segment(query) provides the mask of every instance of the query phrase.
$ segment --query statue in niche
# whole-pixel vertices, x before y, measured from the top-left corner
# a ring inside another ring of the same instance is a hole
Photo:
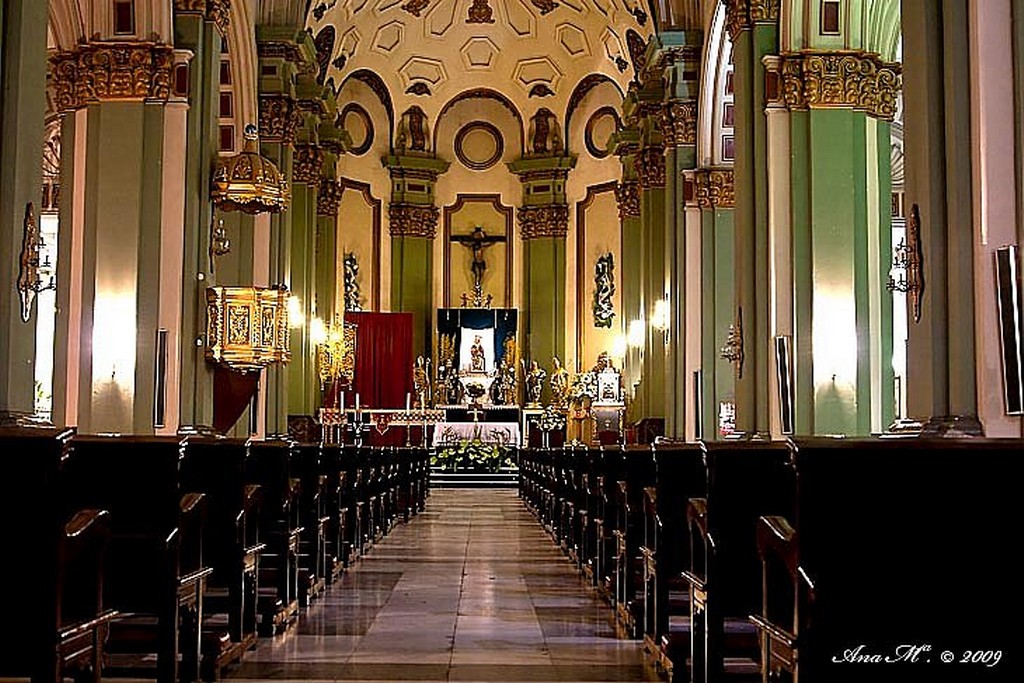
[[[470,348],[470,372],[485,372],[485,353],[481,341],[480,335],[475,335],[473,343]]]
[[[429,358],[425,361],[422,355],[418,357],[413,369],[413,379],[415,395],[415,406],[421,408],[425,408],[429,405],[430,399],[429,364]]]
[[[612,328],[614,313],[613,297],[615,292],[614,277],[614,263],[613,254],[609,252],[601,256],[597,260],[595,268],[595,286],[593,304],[594,326],[600,328]]]
[[[565,407],[569,391],[569,375],[567,371],[561,364],[558,358],[554,357],[552,360],[553,364],[549,382],[551,391],[552,401],[552,405],[559,408]]]
[[[510,334],[505,340],[503,345],[504,349],[499,376],[495,384],[499,384],[499,399],[497,403],[505,405],[515,404],[517,400],[517,380],[516,369],[517,365],[516,354],[516,341]]]
[[[541,406],[541,399],[543,384],[548,374],[540,367],[534,359],[527,370],[524,366],[525,373],[526,391],[528,403],[528,407],[536,408]]]
[[[362,298],[358,278],[359,266],[356,256],[352,251],[345,254],[343,262],[344,274],[344,307],[346,311],[358,312],[362,310]]]

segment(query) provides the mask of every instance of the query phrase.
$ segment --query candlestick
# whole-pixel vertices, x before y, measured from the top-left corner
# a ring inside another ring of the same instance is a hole
[[[406,404],[405,408],[406,412],[409,412],[411,408],[411,394],[407,391],[406,398]]]
[[[359,412],[360,406],[360,395],[357,391],[355,399],[355,410]]]

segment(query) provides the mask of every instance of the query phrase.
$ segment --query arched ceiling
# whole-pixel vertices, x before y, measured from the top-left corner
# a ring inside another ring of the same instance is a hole
[[[601,74],[618,84],[623,93],[634,76],[634,53],[642,51],[655,27],[644,0],[312,0],[306,22],[320,49],[329,44],[330,26],[335,34],[322,78],[338,87],[353,73],[368,70],[379,75],[389,90],[397,114],[415,103],[434,121],[447,103],[467,90],[486,88],[497,91],[513,102],[526,119],[542,106],[553,111],[563,123],[573,90],[586,78]]]

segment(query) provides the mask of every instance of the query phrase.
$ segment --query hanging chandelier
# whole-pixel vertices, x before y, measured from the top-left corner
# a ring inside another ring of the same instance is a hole
[[[258,153],[258,130],[250,123],[245,130],[245,141],[243,151],[236,155],[218,159],[214,168],[211,191],[211,198],[221,211],[240,211],[251,214],[268,212],[278,213],[287,208],[290,201],[290,190],[287,180],[273,162]]]

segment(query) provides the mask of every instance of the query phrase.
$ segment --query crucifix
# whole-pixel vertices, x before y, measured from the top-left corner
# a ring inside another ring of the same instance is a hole
[[[484,258],[484,251],[494,244],[507,241],[504,236],[488,236],[480,225],[477,225],[470,234],[453,236],[452,240],[460,243],[472,251],[472,261],[471,270],[473,274],[473,303],[478,307],[483,305],[483,294],[482,285],[484,274],[487,268],[487,264]],[[467,297],[463,295],[464,303]]]

